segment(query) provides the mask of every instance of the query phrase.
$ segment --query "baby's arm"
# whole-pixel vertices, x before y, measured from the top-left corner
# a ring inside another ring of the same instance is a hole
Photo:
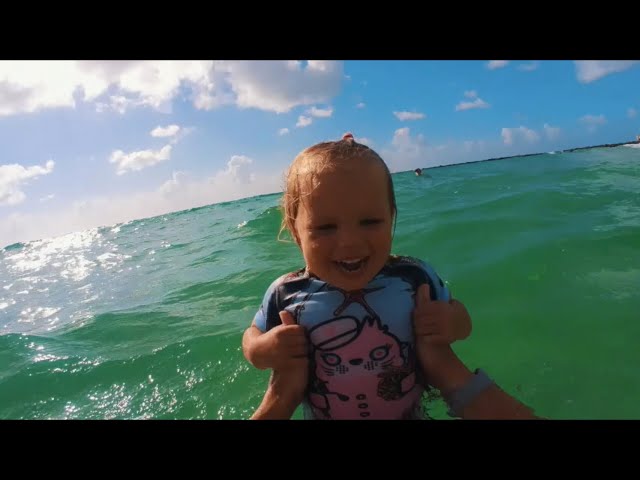
[[[244,332],[242,340],[242,350],[245,357],[253,366],[261,370],[272,367],[272,359],[269,358],[268,352],[265,352],[264,347],[264,340],[259,337],[265,335],[253,322]]]

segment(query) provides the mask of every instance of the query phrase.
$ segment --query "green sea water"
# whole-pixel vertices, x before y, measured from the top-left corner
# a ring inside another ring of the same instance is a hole
[[[294,244],[276,241],[280,220],[277,195],[265,195],[6,247],[0,251],[0,419],[247,419],[259,403],[269,376],[246,363],[240,350],[241,334],[251,321],[269,283],[281,274],[302,267],[302,257]],[[394,253],[417,256],[430,262],[472,314],[473,332],[467,340],[455,343],[455,350],[470,368],[484,368],[502,387],[546,417],[558,419],[640,419],[640,349],[636,349],[640,331],[640,148],[619,147],[525,157],[431,169],[425,178],[407,172],[394,175],[399,214],[393,248]],[[425,405],[434,418],[447,418],[442,401],[425,399]]]

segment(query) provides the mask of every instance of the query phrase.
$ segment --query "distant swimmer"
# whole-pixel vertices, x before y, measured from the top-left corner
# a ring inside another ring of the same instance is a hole
[[[416,168],[414,171],[415,175],[418,176],[423,176],[427,178],[432,178],[431,176],[425,173],[423,173],[423,169],[419,168]]]

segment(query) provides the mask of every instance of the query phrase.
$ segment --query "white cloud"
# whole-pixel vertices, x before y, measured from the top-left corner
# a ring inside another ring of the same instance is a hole
[[[427,145],[424,136],[421,134],[412,137],[408,126],[395,130],[390,147],[382,150],[381,155],[388,165],[392,172],[408,170],[413,166],[426,166],[428,158]]]
[[[486,66],[488,69],[492,70],[506,67],[509,62],[510,61],[500,60],[492,60],[487,63]]]
[[[392,172],[412,170],[418,167],[425,168],[441,165],[453,164],[468,161],[484,159],[502,155],[504,151],[504,145],[489,146],[485,141],[450,142],[446,144],[429,145],[424,136],[420,134],[412,136],[409,127],[404,127],[396,130],[389,146],[380,150],[380,153]]]
[[[29,179],[48,174],[52,172],[55,164],[53,160],[48,160],[44,166],[35,165],[26,168],[18,164],[10,164],[0,165],[0,206],[5,206],[16,205],[24,201],[26,196],[22,189],[27,183]]]
[[[296,127],[301,128],[308,126],[314,121],[311,117],[305,117],[307,116],[300,115],[296,124]]]
[[[627,110],[627,114],[628,118],[635,118],[637,115],[637,111],[636,109],[632,107]]]
[[[145,101],[132,99],[121,95],[113,95],[109,97],[110,103],[96,102],[96,111],[99,113],[108,112],[106,111],[112,110],[122,115],[131,107],[143,105]]]
[[[326,118],[331,117],[333,112],[333,108],[329,107],[325,109],[320,109],[313,106],[313,107],[307,110],[307,113],[314,117],[322,118]]]
[[[116,174],[123,175],[128,172],[136,172],[152,166],[170,159],[172,147],[195,129],[192,127],[184,128],[174,124],[164,127],[158,126],[150,132],[152,137],[159,138],[169,138],[169,144],[164,146],[159,150],[140,150],[130,153],[126,153],[121,150],[114,150],[109,157],[109,163],[116,163]]]
[[[169,202],[169,206],[163,207],[164,211],[172,211],[262,194],[277,192],[281,190],[283,182],[283,172],[271,173],[257,172],[254,167],[256,162],[247,156],[239,155],[233,155],[227,163],[225,168],[204,179],[194,179],[188,173],[178,171],[173,173],[171,179],[166,182],[155,192],[143,195],[162,196],[155,199],[160,206]],[[150,215],[148,213],[140,212],[137,218]]]
[[[235,155],[229,160],[225,168],[205,178],[191,178],[188,173],[177,171],[172,174],[172,178],[154,190],[125,195],[105,197],[94,197],[76,203],[62,211],[33,214],[13,214],[0,219],[0,247],[19,241],[25,241],[55,236],[70,232],[139,219],[195,207],[257,195],[281,191],[283,180],[283,172],[271,173],[258,172],[254,170],[255,162],[247,157]]]
[[[234,155],[228,163],[227,166],[227,170],[223,172],[223,175],[227,175],[235,181],[242,183],[249,183],[254,180],[254,175],[250,171],[249,166],[254,162],[251,158],[239,155]]]
[[[358,137],[354,140],[358,143],[372,147],[374,144],[373,140],[370,139],[365,137]]]
[[[518,143],[523,140],[529,143],[537,142],[540,138],[539,134],[533,130],[522,126],[515,128],[502,128],[501,134],[503,141],[504,145],[512,145],[516,142]]]
[[[356,109],[357,108],[361,109],[366,107],[366,104],[364,102],[360,102],[356,105]]]
[[[310,60],[306,63],[308,63],[308,69],[312,71],[319,71],[321,72],[334,71],[336,62],[323,60]],[[341,76],[342,74],[342,68],[341,70]]]
[[[534,62],[520,64],[518,67],[518,70],[528,72],[536,70],[539,66],[539,62],[534,61]]]
[[[41,197],[40,200],[41,203],[47,202],[51,200],[55,197],[55,194],[50,194],[43,197]]]
[[[486,146],[486,142],[482,140],[469,140],[463,142],[462,147],[464,149],[465,153],[470,153],[476,151],[483,150]]]
[[[95,98],[97,92],[102,92],[106,90],[107,84],[104,79],[87,74],[78,69],[76,63],[71,61],[0,61],[0,116],[33,112],[42,108],[71,107],[75,106],[74,94],[77,87],[82,86],[85,98]]]
[[[335,61],[308,61],[306,67],[301,62],[293,66],[281,61],[226,61],[216,63],[215,70],[224,73],[234,97],[236,105],[242,108],[255,108],[280,113],[284,113],[299,105],[308,105],[316,103],[323,103],[337,95],[342,84],[343,78],[343,63]]]
[[[471,91],[466,91],[464,92],[464,96],[468,98],[473,99],[477,97],[477,92],[474,90],[469,90]]]
[[[285,135],[289,133],[289,129],[285,127],[280,129],[279,128],[278,135],[281,135],[279,136]]]
[[[395,130],[391,144],[399,150],[410,150],[414,151],[418,150],[419,146],[424,144],[424,137],[421,133],[413,140],[411,136],[409,127],[405,127]]]
[[[169,195],[179,189],[181,184],[183,184],[185,179],[188,178],[188,173],[181,171],[174,171],[172,174],[172,178],[161,185],[158,190],[162,195]]]
[[[254,108],[281,113],[286,112],[297,106],[326,102],[339,93],[343,80],[343,63],[331,61],[290,62],[284,61],[0,61],[0,116],[34,112],[42,109],[61,107],[74,108],[77,101],[96,102],[96,109],[101,112],[112,110],[123,113],[132,106],[146,105],[164,112],[171,112],[171,101],[184,91],[195,107],[206,110],[233,103],[241,108]]]
[[[390,142],[384,146],[376,149],[387,164],[392,172],[413,170],[418,167],[424,168],[485,160],[495,158],[533,153],[540,148],[536,144],[540,139],[540,135],[533,130],[523,127],[502,129],[502,138],[491,141],[479,140],[453,141],[430,145],[422,134],[412,135],[408,127],[396,129]],[[547,135],[556,135],[555,127],[547,125],[545,131]]]
[[[122,112],[131,104],[142,104],[159,108],[177,94],[181,80],[197,81],[199,76],[194,73],[193,66],[198,66],[198,62],[96,61],[0,61],[0,98],[8,91],[19,89],[22,95],[13,95],[17,100],[3,105],[0,114],[9,115],[19,113],[27,113],[46,108],[65,107],[75,107],[77,100],[93,101],[106,94],[110,94],[111,104],[101,104],[102,109],[111,108]]]
[[[423,119],[427,116],[425,114],[417,112],[401,111],[394,111],[393,113],[400,121],[415,120]]]
[[[559,127],[554,127],[549,125],[545,123],[543,126],[546,135],[549,140],[554,140],[558,138],[560,134],[561,130]]]
[[[576,71],[578,81],[582,83],[589,83],[611,74],[624,71],[639,63],[640,61],[622,61],[618,60],[608,61],[602,61],[589,60],[585,61],[575,61]]]
[[[143,169],[154,165],[163,161],[169,160],[172,148],[172,145],[167,145],[156,151],[150,150],[136,151],[126,154],[122,150],[117,150],[112,153],[109,160],[110,163],[115,163],[117,167],[116,173],[121,176],[129,171],[139,171]]]
[[[579,121],[584,124],[589,132],[594,132],[597,128],[599,126],[606,124],[606,120],[605,116],[601,114],[597,116],[589,114],[580,118]]]
[[[151,136],[154,137],[164,138],[165,137],[171,137],[177,134],[180,130],[180,126],[173,124],[165,127],[158,126],[150,132]]]
[[[597,115],[599,116],[588,114],[580,118],[580,119],[583,123],[601,125],[606,123],[606,119],[604,115]]]
[[[482,108],[482,109],[491,107],[489,104],[480,98],[476,98],[476,99],[470,102],[461,101],[455,108],[455,111],[464,111],[466,110]]]
[[[151,136],[158,138],[170,138],[169,142],[173,145],[177,144],[180,141],[188,135],[194,131],[194,127],[181,127],[177,125],[173,124],[166,127],[159,126],[151,131]]]

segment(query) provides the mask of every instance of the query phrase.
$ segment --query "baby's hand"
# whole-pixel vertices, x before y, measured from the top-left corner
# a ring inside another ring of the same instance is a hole
[[[307,358],[307,341],[305,328],[297,324],[289,312],[285,311],[280,311],[280,317],[283,323],[275,327],[263,334],[258,338],[254,347],[254,355],[265,368],[269,368],[282,370],[292,368],[299,364],[301,358]]]
[[[454,325],[454,309],[451,303],[443,301],[432,301],[430,297],[430,288],[428,284],[424,284],[418,288],[416,306],[413,316],[414,322],[414,329],[417,341],[429,344],[448,345],[456,341]]]

